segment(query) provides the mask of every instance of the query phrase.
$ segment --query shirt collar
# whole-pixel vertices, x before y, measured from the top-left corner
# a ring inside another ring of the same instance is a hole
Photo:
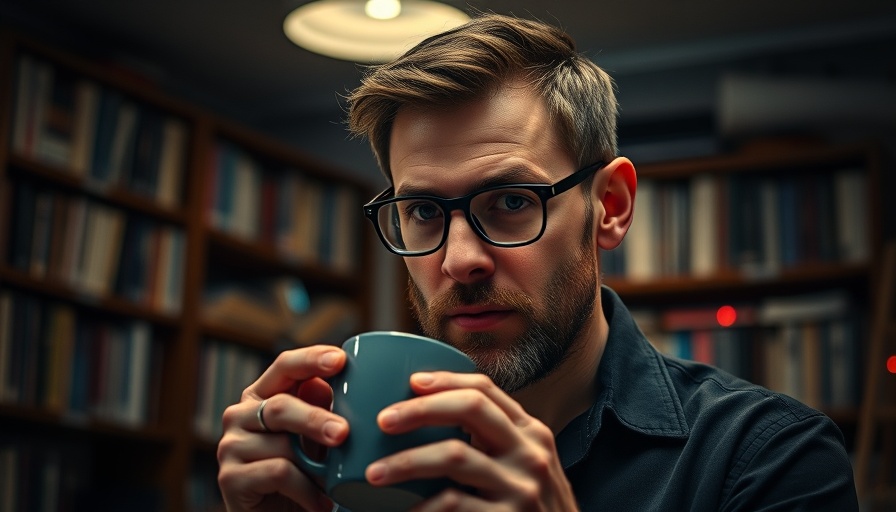
[[[621,424],[632,430],[646,435],[679,438],[688,437],[689,431],[682,405],[660,354],[653,348],[635,323],[631,315],[617,294],[605,285],[601,287],[602,308],[609,326],[608,338],[598,370],[599,396],[590,409],[571,422],[558,436],[557,443],[563,465],[567,467],[584,456],[599,431],[605,410],[611,412]]]

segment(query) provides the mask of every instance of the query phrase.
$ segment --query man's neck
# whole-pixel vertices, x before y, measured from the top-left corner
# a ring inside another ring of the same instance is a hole
[[[571,421],[591,406],[598,391],[596,386],[597,370],[608,337],[608,325],[598,302],[595,317],[581,333],[570,353],[558,368],[542,380],[513,394],[514,398],[525,408],[527,412],[547,425],[556,435]]]

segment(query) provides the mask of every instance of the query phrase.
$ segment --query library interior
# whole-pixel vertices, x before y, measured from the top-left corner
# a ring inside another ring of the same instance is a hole
[[[405,264],[382,248],[360,207],[387,185],[365,141],[350,138],[345,128],[345,95],[379,57],[328,56],[299,46],[284,33],[285,19],[305,1],[248,2],[0,0],[0,512],[76,510],[201,511],[222,509],[216,454],[223,412],[282,350],[319,343],[336,344],[366,330],[418,330],[407,305]],[[831,417],[843,433],[864,510],[896,507],[896,206],[896,4],[884,1],[625,2],[459,1],[444,2],[462,12],[489,11],[548,21],[571,33],[580,50],[614,77],[619,101],[619,152],[633,161],[638,172],[637,219],[619,248],[601,253],[603,282],[618,293],[652,343],[662,352],[714,366],[810,405]]]

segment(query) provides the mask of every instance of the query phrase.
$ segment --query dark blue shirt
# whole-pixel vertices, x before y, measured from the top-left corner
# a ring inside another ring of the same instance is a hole
[[[609,337],[598,369],[599,393],[593,407],[572,421],[556,438],[559,455],[582,510],[741,511],[779,510],[844,511],[858,510],[852,470],[839,429],[828,417],[797,401],[732,376],[712,367],[662,355],[648,342],[617,295],[607,287],[602,288],[603,309],[609,324]]]

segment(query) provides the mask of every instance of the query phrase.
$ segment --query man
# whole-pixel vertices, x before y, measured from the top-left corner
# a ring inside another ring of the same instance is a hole
[[[576,53],[573,42],[562,32],[544,24],[488,14],[447,33],[428,39],[395,61],[373,70],[349,99],[351,129],[368,137],[391,187],[364,208],[385,246],[406,259],[412,308],[426,334],[453,344],[474,359],[483,374],[426,373],[411,377],[417,398],[387,408],[377,417],[383,431],[396,433],[435,423],[457,424],[473,435],[470,446],[434,444],[382,459],[367,468],[367,480],[379,486],[414,478],[447,476],[469,491],[450,490],[423,503],[419,510],[857,510],[851,467],[837,427],[826,417],[796,402],[708,367],[660,356],[643,336],[616,295],[600,285],[598,252],[618,246],[632,221],[637,176],[630,160],[616,156],[616,104],[611,80],[602,70]],[[279,510],[284,506],[326,511],[332,505],[294,465],[286,432],[295,432],[326,447],[340,444],[350,432],[347,422],[326,409],[330,393],[322,379],[340,370],[345,358],[337,348],[319,346],[284,352],[224,415],[225,433],[219,446],[220,484],[229,510]]]

